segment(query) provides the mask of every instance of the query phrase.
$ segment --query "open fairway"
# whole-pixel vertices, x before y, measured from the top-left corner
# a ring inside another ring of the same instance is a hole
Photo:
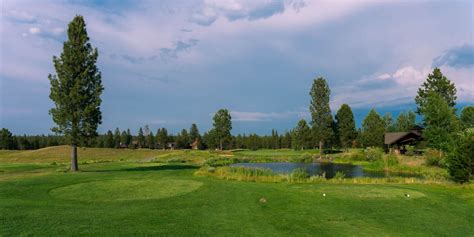
[[[222,155],[217,153],[194,151],[135,151],[115,150],[120,158],[114,158],[107,154],[108,150],[93,149],[95,155],[89,159],[79,156],[79,160],[87,163],[80,165],[81,172],[75,173],[64,172],[68,167],[51,158],[48,162],[12,162],[13,156],[24,157],[28,161],[32,158],[24,154],[3,152],[0,156],[0,236],[25,235],[168,235],[188,236],[193,235],[227,236],[246,235],[285,236],[312,236],[316,235],[333,236],[349,235],[364,236],[375,235],[400,236],[431,236],[435,235],[468,236],[474,234],[474,227],[471,222],[474,217],[474,189],[472,185],[434,184],[314,184],[242,182],[195,176],[200,157]],[[166,155],[166,159],[172,159],[174,155],[197,162],[177,163],[157,163],[155,159],[148,160],[149,156],[158,157]]]

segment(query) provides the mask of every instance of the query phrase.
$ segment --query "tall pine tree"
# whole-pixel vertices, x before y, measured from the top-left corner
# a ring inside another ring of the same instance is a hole
[[[361,142],[364,147],[382,147],[384,143],[385,123],[378,113],[373,108],[365,118],[362,125],[361,134]]]
[[[232,127],[231,116],[228,110],[226,109],[220,109],[214,116],[213,121],[214,119],[213,127],[214,125],[214,129],[213,129],[215,137],[216,138],[219,145],[219,149],[222,150],[224,146],[224,142],[225,143],[231,140],[231,131]]]
[[[56,126],[51,130],[57,133],[64,134],[67,138],[72,147],[71,162],[71,171],[78,171],[77,152],[77,145],[83,143],[92,138],[97,136],[97,126],[101,124],[102,118],[100,107],[102,101],[100,97],[104,89],[102,85],[101,74],[96,65],[98,54],[97,49],[91,46],[83,17],[78,15],[69,23],[67,34],[68,38],[63,45],[63,51],[59,57],[54,56],[53,59],[56,74],[49,76],[51,87],[50,97],[56,106],[49,111]]]
[[[352,147],[355,141],[357,134],[354,117],[353,113],[350,106],[346,104],[343,104],[337,112],[336,116],[337,124],[337,130],[338,132],[341,145],[345,148],[350,147]]]
[[[313,81],[313,84],[310,92],[311,100],[309,109],[311,114],[312,119],[311,123],[314,141],[319,145],[320,153],[322,155],[324,143],[330,139],[332,135],[333,131],[333,120],[329,104],[330,100],[330,89],[325,79],[320,77]]]
[[[414,98],[417,105],[417,113],[422,114],[422,110],[426,103],[427,103],[428,97],[430,93],[436,93],[446,101],[449,107],[454,108],[455,104],[456,96],[456,89],[454,84],[448,78],[444,76],[439,68],[435,68],[431,74],[429,74],[426,80],[418,90],[418,95]]]

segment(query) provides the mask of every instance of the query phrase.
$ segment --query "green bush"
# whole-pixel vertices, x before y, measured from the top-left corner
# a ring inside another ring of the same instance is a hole
[[[470,135],[470,136],[461,137],[458,142],[454,145],[453,151],[448,157],[448,171],[450,175],[453,180],[459,183],[464,183],[470,181],[474,174],[474,136]]]
[[[292,171],[290,175],[290,176],[292,180],[303,180],[309,178],[309,174],[307,170],[303,168],[297,168],[293,170]]]
[[[384,152],[383,151],[381,148],[367,148],[365,152],[365,159],[368,161],[379,161],[383,159]]]
[[[399,164],[399,161],[396,155],[392,154],[388,154],[384,156],[384,158],[386,166],[394,166]]]
[[[443,155],[439,155],[441,154],[440,151],[439,151],[432,149],[427,149],[425,152],[425,163],[427,166],[431,166],[442,167],[442,168],[446,166],[445,158]]]
[[[314,160],[313,159],[312,155],[308,154],[304,154],[301,156],[296,157],[292,157],[288,160],[290,160],[290,162],[303,163],[310,163]]]
[[[359,161],[365,161],[366,159],[365,152],[362,150],[358,149],[354,151],[350,157],[352,160]]]
[[[415,154],[415,147],[413,146],[406,146],[406,151],[405,155],[410,156],[414,156]]]
[[[341,171],[337,171],[334,177],[332,178],[339,180],[341,180],[345,178],[345,173],[344,173]]]

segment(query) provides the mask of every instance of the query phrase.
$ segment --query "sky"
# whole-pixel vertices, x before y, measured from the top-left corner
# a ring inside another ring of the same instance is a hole
[[[99,132],[121,128],[131,128],[134,133],[141,126],[149,125],[152,131],[164,126],[174,134],[196,122],[201,132],[211,129],[213,115],[220,107],[231,110],[234,134],[245,133],[269,134],[274,128],[281,132],[293,128],[299,119],[310,119],[308,108],[310,101],[309,92],[313,79],[324,76],[331,89],[331,108],[334,114],[342,103],[352,106],[358,126],[369,110],[374,107],[381,115],[390,112],[395,117],[399,112],[415,109],[414,99],[417,89],[434,67],[438,67],[457,87],[458,105],[474,105],[474,1],[378,1],[230,0],[191,0],[149,1],[129,0],[121,1],[77,0],[45,1],[1,0],[0,24],[0,127],[6,127],[15,134],[48,134],[54,125],[48,111],[54,105],[49,98],[50,85],[47,74],[54,73],[51,57],[60,55],[66,36],[67,24],[78,14],[84,16],[92,45],[99,50],[98,66],[101,71],[105,90],[102,96],[103,123],[99,127]]]

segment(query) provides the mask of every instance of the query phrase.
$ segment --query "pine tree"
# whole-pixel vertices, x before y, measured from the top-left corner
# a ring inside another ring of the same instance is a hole
[[[111,130],[108,130],[107,135],[106,133],[106,137],[105,146],[108,148],[113,148],[115,144],[114,138],[113,134]]]
[[[450,107],[443,97],[436,93],[430,93],[426,102],[424,106],[420,112],[423,114],[424,118],[425,128],[423,132],[423,136],[427,141],[429,146],[433,148],[437,149],[441,151],[448,152],[452,145],[455,140],[455,135],[460,129],[460,124],[455,114],[454,108]]]
[[[120,145],[124,147],[128,147],[129,145],[128,140],[128,136],[126,131],[124,131],[126,130],[122,131],[120,138]]]
[[[217,140],[219,145],[219,149],[222,150],[224,146],[224,142],[225,143],[231,140],[231,131],[232,127],[231,116],[228,110],[226,109],[220,109],[214,116],[213,120],[214,120],[213,124],[214,130],[213,128],[215,137]]]
[[[202,140],[198,130],[197,125],[193,123],[191,126],[189,134],[191,144],[192,143],[197,142],[197,145],[199,149],[201,146],[201,140]]]
[[[421,114],[423,108],[427,102],[429,94],[433,92],[437,94],[443,98],[447,103],[449,107],[454,108],[455,104],[456,96],[456,89],[454,84],[444,76],[439,68],[435,68],[431,74],[429,74],[426,80],[418,90],[418,95],[414,98],[417,105],[417,113]]]
[[[401,112],[400,113],[395,124],[395,131],[398,132],[407,132],[409,131],[415,126],[416,122],[416,114],[412,111],[408,111],[407,113]]]
[[[311,146],[311,130],[304,119],[301,119],[298,123],[296,128],[293,131],[293,137],[292,144],[294,149],[300,149],[302,150]]]
[[[166,149],[166,144],[169,142],[168,133],[166,129],[167,128],[162,128],[158,130],[157,135],[157,139],[156,139],[160,149]]]
[[[337,132],[339,136],[341,145],[345,148],[350,147],[352,147],[356,138],[357,134],[355,126],[355,122],[353,113],[350,106],[346,104],[343,104],[337,112],[336,114],[337,126]]]
[[[324,142],[328,141],[331,137],[333,132],[333,120],[329,104],[330,100],[330,89],[325,79],[320,77],[313,81],[313,84],[310,92],[311,100],[309,109],[311,113],[312,120],[311,123],[314,141],[319,144],[320,153],[322,156],[323,150]]]
[[[153,149],[155,149],[155,136],[154,138],[153,132],[150,131],[147,137],[147,143],[146,141],[148,148]]]
[[[116,128],[114,134],[114,148],[119,148],[120,146],[121,134],[119,128]]]
[[[366,117],[363,122],[361,132],[361,142],[364,147],[382,147],[384,143],[385,123],[378,113],[372,108]]]
[[[16,139],[14,138],[12,134],[8,129],[4,128],[3,127],[0,131],[0,149],[4,149],[9,150],[17,149],[16,143]]]
[[[102,101],[100,97],[104,89],[101,80],[101,74],[96,65],[98,54],[97,48],[93,49],[90,43],[83,17],[78,15],[69,23],[67,33],[68,37],[67,41],[63,43],[63,51],[59,57],[54,56],[53,61],[56,72],[55,75],[49,75],[51,86],[50,99],[55,103],[55,107],[50,110],[49,112],[57,126],[51,130],[57,133],[64,134],[67,138],[72,147],[71,164],[71,171],[78,171],[77,156],[77,145],[90,139],[97,136],[97,126],[101,124],[102,118],[100,107]]]
[[[461,112],[460,118],[462,125],[464,129],[470,128],[474,128],[474,106],[465,106]]]
[[[145,147],[145,137],[143,131],[143,130],[140,126],[137,138],[137,140],[139,148],[141,148]]]

